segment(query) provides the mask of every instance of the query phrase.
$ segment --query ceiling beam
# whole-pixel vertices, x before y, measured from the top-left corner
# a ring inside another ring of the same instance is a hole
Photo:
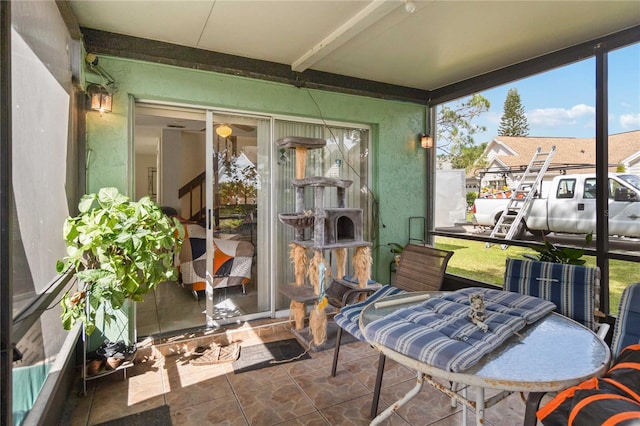
[[[424,90],[363,79],[313,70],[307,70],[301,73],[292,71],[289,65],[205,50],[86,28],[81,28],[86,52],[189,68],[289,84],[296,87],[323,90],[382,99],[401,101],[425,105],[430,97],[428,91]]]
[[[306,70],[369,27],[374,24],[397,8],[401,3],[396,1],[382,0],[373,0],[368,5],[353,16],[309,50],[293,62],[291,66],[292,71],[301,72]]]

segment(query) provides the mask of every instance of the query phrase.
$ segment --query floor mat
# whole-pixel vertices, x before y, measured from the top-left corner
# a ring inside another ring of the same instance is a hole
[[[236,374],[272,366],[311,358],[306,349],[301,346],[296,339],[285,340],[272,342],[250,346],[241,346],[239,359],[232,364],[234,371]]]
[[[213,344],[203,352],[194,354],[194,358],[190,362],[194,365],[210,365],[236,361],[238,358],[240,347],[239,343],[231,343],[230,345],[222,346],[217,344]]]
[[[169,405],[162,405],[162,406],[152,409],[102,423],[95,426],[145,426],[149,425],[160,426],[172,426]]]

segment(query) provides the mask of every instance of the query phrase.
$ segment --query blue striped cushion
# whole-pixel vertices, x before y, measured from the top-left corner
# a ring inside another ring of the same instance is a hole
[[[624,289],[620,302],[618,316],[615,326],[612,341],[612,352],[614,360],[618,356],[622,349],[630,345],[640,343],[640,283],[635,283]]]
[[[504,290],[534,296],[556,303],[558,313],[573,319],[591,329],[596,331],[595,313],[596,303],[599,299],[599,268],[517,259],[507,258],[506,263]]]
[[[361,332],[359,326],[359,318],[362,310],[370,304],[384,297],[404,292],[404,290],[388,285],[384,285],[370,296],[364,301],[343,307],[339,313],[334,316],[334,320],[339,326],[359,340],[361,341],[365,341],[364,337]]]
[[[543,303],[541,299],[537,297],[531,297],[519,293],[506,291],[482,288],[465,288],[455,292],[442,296],[443,299],[453,301],[461,304],[470,305],[469,298],[472,294],[480,293],[484,296],[485,309],[487,310],[520,317],[528,324],[533,323],[549,313],[556,307],[553,302],[547,303]]]
[[[523,328],[529,320],[535,320],[551,312],[555,307],[553,303],[529,296],[512,293],[509,297],[503,297],[506,292],[479,288],[470,288],[452,294],[430,299],[413,307],[401,309],[383,318],[371,322],[365,328],[364,333],[368,340],[379,343],[398,352],[420,361],[448,371],[458,372],[469,368],[519,330]],[[473,293],[483,293],[485,302],[486,312],[485,324],[490,328],[486,333],[472,323],[469,317],[469,295]]]

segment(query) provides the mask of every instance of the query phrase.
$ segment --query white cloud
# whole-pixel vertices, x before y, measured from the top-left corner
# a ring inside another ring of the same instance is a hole
[[[569,109],[559,108],[555,108],[535,109],[526,114],[528,122],[531,124],[552,127],[557,127],[567,125],[577,125],[578,119],[586,117],[593,117],[595,114],[595,108],[584,104],[578,104]]]
[[[622,128],[629,129],[635,129],[640,128],[640,113],[636,113],[638,114],[625,114],[621,115],[619,120],[622,127]]]
[[[485,113],[484,117],[487,121],[488,122],[494,124],[498,124],[501,122],[502,114],[494,111],[490,111],[486,113]]]

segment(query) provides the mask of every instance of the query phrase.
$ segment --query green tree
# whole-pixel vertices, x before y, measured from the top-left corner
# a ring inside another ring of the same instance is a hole
[[[529,132],[529,128],[526,116],[521,101],[520,96],[517,89],[513,88],[508,91],[504,106],[504,110],[498,130],[498,135],[503,136],[515,136],[519,137],[528,136]]]
[[[487,143],[477,146],[474,137],[475,133],[486,131],[486,127],[473,123],[473,120],[489,110],[490,106],[490,101],[478,93],[465,100],[457,102],[451,106],[445,105],[439,111],[437,119],[437,135],[439,155],[439,159],[443,161],[450,161],[455,168],[463,168],[469,171],[483,161],[481,157]]]
[[[487,161],[483,154],[487,146],[486,142],[479,145],[469,146],[471,147],[459,145],[455,147],[451,157],[451,164],[454,169],[464,169],[468,175],[473,169],[486,166]]]

